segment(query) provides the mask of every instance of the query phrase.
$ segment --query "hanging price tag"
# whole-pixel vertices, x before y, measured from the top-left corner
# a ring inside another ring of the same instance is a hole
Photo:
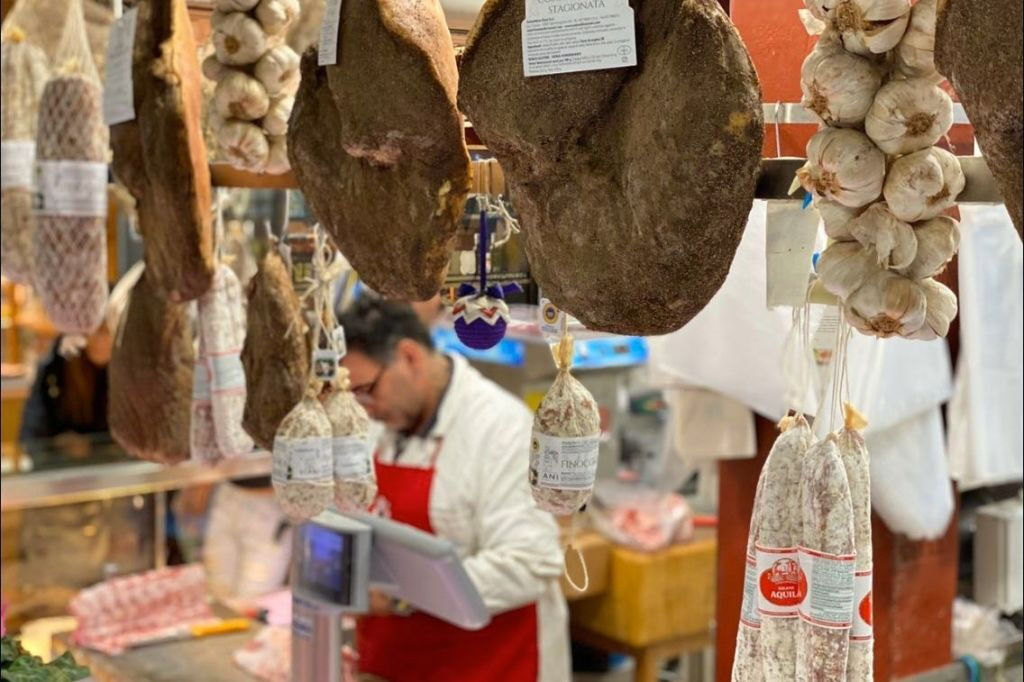
[[[521,25],[523,69],[527,77],[636,66],[637,59],[634,12],[625,0],[526,0],[526,16]]]
[[[562,323],[565,313],[547,299],[541,297],[538,312],[538,323],[542,334],[547,341],[551,343],[557,342],[562,333]]]
[[[343,327],[340,325],[333,330],[333,338],[339,361],[347,354],[347,349],[345,335]]]
[[[321,26],[320,39],[318,49],[318,66],[333,65],[337,63],[337,50],[339,38],[340,15],[342,0],[326,0],[324,15]]]
[[[312,358],[314,374],[319,381],[330,382],[334,381],[337,375],[339,357],[338,353],[331,349],[315,349]]]
[[[103,113],[104,121],[108,126],[133,120],[136,116],[134,108],[132,73],[133,50],[136,28],[137,7],[129,9],[112,25],[109,36],[105,70],[105,80],[103,94]]]

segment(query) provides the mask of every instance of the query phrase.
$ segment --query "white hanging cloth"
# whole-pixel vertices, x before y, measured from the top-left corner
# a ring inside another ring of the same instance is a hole
[[[950,463],[953,475],[962,490],[1021,480],[1024,475],[1024,278],[1024,248],[1003,205],[961,206],[961,244],[959,254],[959,281],[960,355],[957,371],[955,394],[948,411]]]

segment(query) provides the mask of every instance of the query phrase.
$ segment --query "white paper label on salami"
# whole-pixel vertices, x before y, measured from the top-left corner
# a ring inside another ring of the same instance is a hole
[[[211,398],[210,371],[205,360],[201,359],[194,363],[193,386],[193,390],[192,397],[195,402],[209,402]]]
[[[342,0],[326,0],[325,9],[321,26],[320,39],[318,49],[318,67],[337,64],[337,48],[339,39],[340,15]]]
[[[106,163],[82,161],[38,161],[36,165],[35,186],[35,211],[40,215],[65,217],[105,218],[107,214],[107,190],[108,168]]]
[[[850,636],[851,641],[870,641],[873,637],[873,613],[872,590],[873,577],[871,569],[864,571],[856,571],[854,578],[854,600],[853,623]]]
[[[331,478],[333,473],[332,442],[330,438],[303,438],[295,439],[277,437],[273,442],[272,481],[280,483],[315,481],[321,481]]]
[[[800,568],[807,577],[807,595],[798,608],[800,618],[816,626],[837,629],[849,629],[852,625],[852,615],[854,604],[854,583],[855,555],[833,555],[801,547],[798,551]]]
[[[372,468],[370,445],[367,439],[354,436],[333,437],[332,444],[334,468],[334,476],[348,478],[360,478],[368,476],[371,472]]]
[[[741,609],[740,621],[749,628],[759,629],[761,625],[761,617],[758,611],[758,598],[757,593],[758,577],[756,557],[748,555],[746,558],[743,597]]]
[[[584,490],[591,489],[595,482],[599,450],[599,436],[566,438],[547,435],[534,431],[532,436],[531,451],[531,473],[535,476],[534,483],[539,486],[548,488],[574,490]]]
[[[108,126],[135,119],[132,73],[133,48],[135,39],[137,8],[133,7],[124,11],[123,15],[112,24],[109,34],[105,70],[105,78],[103,94],[103,119]]]
[[[213,391],[219,393],[244,391],[246,387],[244,369],[238,352],[218,354],[209,356],[212,365],[213,383]]]
[[[33,185],[35,154],[35,143],[31,141],[18,141],[12,140],[0,142],[0,190],[14,189],[31,190]]]
[[[637,62],[634,10],[624,0],[526,0],[526,17],[521,25],[522,56],[524,75],[528,77],[635,66]]]
[[[798,614],[798,607],[804,599],[808,588],[807,577],[801,568],[795,547],[781,548],[774,548],[755,545],[757,585],[757,610],[763,618],[796,618]]]

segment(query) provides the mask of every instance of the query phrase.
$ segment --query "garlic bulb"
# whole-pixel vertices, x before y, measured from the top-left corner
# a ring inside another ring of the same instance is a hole
[[[268,50],[257,62],[254,69],[254,75],[263,85],[269,95],[273,97],[284,94],[291,95],[296,93],[299,85],[300,77],[299,65],[300,57],[292,48],[284,43]]]
[[[258,80],[242,72],[232,70],[218,82],[214,92],[214,104],[219,115],[225,118],[231,118],[243,120],[255,120],[263,117],[268,111],[270,100],[266,90]]]
[[[949,288],[933,279],[926,279],[917,283],[924,292],[926,303],[926,312],[925,321],[921,328],[907,337],[924,341],[947,336],[950,324],[957,314],[958,308],[956,296]]]
[[[294,23],[300,12],[299,0],[260,0],[255,10],[256,17],[268,35],[278,35],[283,33]]]
[[[947,133],[953,122],[953,103],[949,95],[940,88],[923,79],[893,80],[879,89],[865,119],[865,132],[883,152],[893,155],[904,154],[924,149],[933,145]]]
[[[875,200],[881,192],[886,172],[884,155],[865,134],[851,129],[823,128],[812,137],[807,146],[807,162],[797,173],[797,180],[806,190],[817,195],[854,208],[864,206]]]
[[[267,161],[264,168],[264,172],[271,174],[281,174],[286,172],[290,169],[290,165],[287,154],[287,147],[286,136],[274,136],[269,139],[269,152]]]
[[[839,0],[828,13],[832,26],[841,36],[844,47],[851,52],[862,55],[881,54],[893,49],[901,39],[908,25],[911,9],[909,0]]]
[[[294,96],[288,95],[272,99],[267,113],[264,117],[262,123],[263,128],[270,136],[278,136],[285,135],[287,131],[288,122],[295,100]]]
[[[214,5],[214,9],[221,12],[245,12],[256,6],[259,0],[215,0]]]
[[[909,78],[920,78],[935,83],[941,82],[943,78],[936,69],[934,61],[934,50],[936,19],[936,0],[919,0],[912,10],[909,25],[903,37],[894,51],[894,66],[898,73]]]
[[[216,21],[211,20],[211,25],[214,29],[212,38],[218,60],[226,65],[245,65],[255,63],[267,50],[267,35],[256,20],[246,14],[239,12],[234,12],[226,15]]]
[[[218,60],[215,54],[211,54],[203,60],[201,66],[204,77],[215,82],[219,81],[233,69],[225,65]]]
[[[874,64],[868,60],[844,50],[837,40],[826,35],[820,39],[814,49],[803,62],[801,73],[802,105],[827,125],[842,127],[856,126],[863,122],[872,104],[872,100],[881,85],[881,74]]]
[[[916,282],[889,271],[880,271],[870,278],[850,296],[845,305],[846,316],[852,326],[865,333],[884,338],[896,335],[908,336],[920,330],[926,319],[926,301],[924,289]]]
[[[924,220],[938,216],[946,209],[954,205],[956,198],[964,188],[966,180],[958,159],[948,151],[935,147],[902,156],[894,162],[885,180],[884,194],[890,209],[898,218],[910,222]]]
[[[826,235],[831,239],[839,241],[849,241],[855,238],[850,231],[848,225],[850,220],[862,213],[862,208],[851,208],[827,199],[815,198],[814,205],[820,215],[825,229]]]
[[[913,226],[917,241],[917,252],[912,262],[899,272],[912,279],[919,280],[934,276],[946,266],[958,250],[960,235],[957,221],[947,216],[939,216]]]
[[[237,167],[254,171],[261,171],[267,163],[269,152],[269,146],[267,138],[262,129],[250,122],[234,120],[227,120],[222,123],[217,132],[218,145],[228,162]]]
[[[866,281],[875,275],[880,269],[877,264],[877,257],[871,248],[866,247],[855,241],[849,242],[837,242],[828,246],[818,259],[816,268],[819,279],[826,290],[841,299],[846,299],[855,291],[862,287]]]
[[[914,260],[918,246],[915,232],[911,225],[895,217],[884,203],[879,202],[871,205],[864,213],[848,222],[848,229],[857,241],[864,246],[872,248],[877,257],[877,262],[880,266],[899,269],[909,266]]]

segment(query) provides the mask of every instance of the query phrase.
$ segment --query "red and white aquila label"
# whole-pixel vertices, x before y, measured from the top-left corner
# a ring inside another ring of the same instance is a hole
[[[796,547],[782,548],[772,548],[755,545],[756,558],[758,611],[763,618],[794,618],[798,616],[798,607],[803,601],[807,592],[807,578],[800,566]]]
[[[873,639],[872,575],[872,569],[864,571],[856,571],[854,578],[854,600],[853,623],[850,635],[851,641],[869,641]]]
[[[801,570],[806,577],[808,587],[805,598],[799,606],[799,615],[802,620],[821,627],[840,629],[849,629],[852,625],[854,605],[854,582],[855,554],[843,555],[830,554],[807,548],[799,547],[798,553]]]

